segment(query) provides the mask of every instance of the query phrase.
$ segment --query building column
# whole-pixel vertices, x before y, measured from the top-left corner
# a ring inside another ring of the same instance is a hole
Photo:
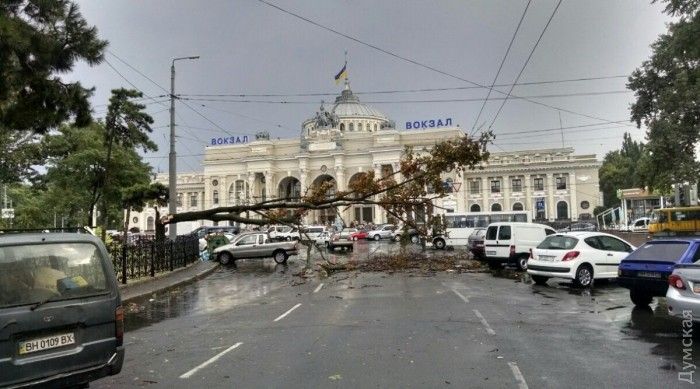
[[[503,191],[503,211],[510,211],[511,209],[511,201],[510,197],[511,193],[511,185],[512,181],[510,176],[506,175],[507,176],[503,176],[503,183],[502,187]]]
[[[575,172],[571,172],[569,175],[570,205],[570,217],[572,221],[578,220],[578,205],[577,196],[576,177]]]
[[[557,216],[556,213],[556,209],[554,199],[555,201],[555,190],[553,174],[548,172],[546,175],[546,182],[547,182],[546,186],[547,204],[546,217],[551,221],[555,220]]]
[[[525,192],[525,199],[524,210],[529,211],[533,220],[536,215],[536,210],[532,198],[532,183],[530,174],[525,174],[523,183]]]
[[[211,180],[209,177],[205,177],[204,180],[204,190],[205,191],[201,192],[202,197],[202,201],[200,209],[204,210],[210,208],[212,208],[212,201],[209,199],[212,197],[212,193]]]
[[[488,177],[481,177],[480,180],[481,180],[482,202],[482,212],[489,212],[490,210],[489,203],[489,199],[490,189]]]
[[[379,224],[383,223],[384,217],[384,213],[383,209],[379,206],[374,204],[373,209],[373,223],[375,224]],[[379,164],[374,164],[374,172],[375,180],[379,179],[381,176],[381,165]]]
[[[249,204],[256,202],[255,197],[255,173],[253,172],[248,172],[247,180],[248,186],[249,197],[248,198]]]
[[[228,189],[227,182],[225,176],[224,176],[219,179],[219,185],[217,189],[218,189],[219,193],[219,206],[229,206],[228,201]]]
[[[345,175],[345,169],[342,163],[338,165],[338,160],[336,160],[335,170],[335,174],[337,186],[337,191],[346,191],[348,187]],[[352,207],[346,207],[346,209],[341,208],[338,210],[341,218],[345,225],[348,226],[353,219],[352,211],[353,212]]]
[[[273,183],[273,175],[270,171],[266,171],[264,172],[265,180],[265,189],[266,199],[269,200],[273,198],[273,190],[272,190],[274,186]]]

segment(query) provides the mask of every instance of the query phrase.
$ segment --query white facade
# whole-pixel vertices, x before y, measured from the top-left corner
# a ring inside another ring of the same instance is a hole
[[[438,142],[464,136],[459,127],[447,127],[400,131],[385,115],[373,108],[361,103],[347,85],[333,105],[322,106],[313,118],[303,121],[300,138],[279,140],[259,139],[249,143],[206,147],[202,174],[178,174],[179,212],[257,202],[278,197],[294,197],[305,192],[308,187],[330,180],[337,190],[346,190],[351,180],[364,172],[375,171],[375,177],[397,170],[404,146],[411,146],[417,151],[429,152],[431,146]],[[438,205],[453,213],[495,210],[526,210],[532,212],[533,217],[553,221],[559,219],[577,220],[591,215],[599,200],[597,172],[600,165],[595,155],[574,155],[573,148],[563,148],[497,153],[492,153],[490,159],[479,170],[467,171],[462,178],[453,173],[444,175],[445,181],[451,183],[454,190],[448,197],[438,200]],[[354,219],[382,223],[387,221],[386,213],[377,207],[357,206],[340,214],[347,225]],[[335,220],[334,211],[315,211],[306,216],[306,223],[325,223]],[[132,227],[150,231],[149,217],[154,217],[154,210],[146,210],[131,220]],[[169,176],[161,174],[156,180],[167,184]],[[178,233],[187,232],[178,226]]]

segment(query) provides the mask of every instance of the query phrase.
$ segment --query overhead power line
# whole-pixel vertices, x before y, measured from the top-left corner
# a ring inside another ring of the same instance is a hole
[[[531,3],[531,0],[528,0],[525,8],[521,16],[511,39],[508,46],[505,54],[502,60],[491,84],[491,86],[474,122],[470,135],[474,134],[478,122],[491,94],[491,93],[506,60],[517,35]]]
[[[540,42],[545,33],[558,10],[563,0],[559,0],[537,40],[531,50],[526,60],[516,78],[514,84],[516,84],[519,80],[527,66]],[[515,85],[512,85],[510,89],[495,115],[488,128],[490,130],[493,126],[512,93]]]
[[[267,100],[245,99],[228,99],[185,97],[178,95],[178,99],[182,101],[228,102],[229,103],[250,103],[273,104],[318,104],[318,101],[308,100]],[[555,98],[585,96],[596,96],[603,95],[633,93],[629,90],[617,90],[615,91],[589,92],[538,95],[524,96],[510,96],[510,99],[521,100],[526,100],[530,98]],[[434,103],[457,102],[481,102],[487,100],[484,98],[468,98],[462,99],[454,98],[452,99],[411,100],[377,100],[365,101],[365,103],[372,104],[387,104],[410,103]],[[509,97],[495,97],[490,100],[504,100]],[[611,121],[605,120],[606,124]]]
[[[334,97],[339,94],[336,92],[304,92],[302,93],[269,93],[265,94],[243,93],[196,94],[177,94],[181,97],[238,97],[242,98],[249,97]],[[484,89],[479,86],[462,86],[460,87],[428,88],[410,89],[367,91],[353,91],[353,94],[358,95],[387,94],[413,93],[451,91],[478,89]],[[530,86],[589,81],[627,78],[627,75],[615,75],[611,76],[589,77],[566,79],[523,82],[515,84],[517,86]],[[509,87],[514,84],[496,84],[492,87]],[[158,97],[168,96],[163,95]]]
[[[498,137],[506,137],[515,135],[520,134],[529,134],[545,132],[559,131],[561,130],[576,129],[599,126],[607,124],[622,124],[630,121],[626,119],[624,120],[613,121],[609,123],[605,123],[587,124],[571,126],[564,127],[560,127],[541,129],[531,129],[521,130],[509,132],[505,132],[501,134],[498,134]],[[603,128],[597,128],[591,130],[598,130]],[[607,128],[614,128],[612,127],[604,127]]]
[[[341,32],[300,15],[276,5],[265,0],[256,0],[259,2],[273,8],[325,30],[337,35],[395,58],[452,78],[459,80],[484,89],[492,89],[501,94],[506,96],[506,93],[470,80],[438,69],[432,66],[424,64],[414,60],[395,53]],[[537,101],[525,97],[525,101],[552,109],[605,122],[610,122],[609,120],[591,115],[577,112]],[[515,97],[515,95],[509,95]]]

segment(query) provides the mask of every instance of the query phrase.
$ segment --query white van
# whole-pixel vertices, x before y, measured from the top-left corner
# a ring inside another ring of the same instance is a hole
[[[520,270],[526,270],[530,249],[536,248],[538,244],[544,240],[546,236],[557,233],[550,227],[545,225],[532,223],[510,222],[502,222],[489,224],[484,239],[484,247],[486,260],[491,269],[500,268],[503,263],[515,263]]]
[[[299,233],[301,240],[305,240],[309,239],[310,241],[314,241],[324,232],[326,232],[326,226],[317,225],[313,225],[311,226],[307,226],[303,227]]]

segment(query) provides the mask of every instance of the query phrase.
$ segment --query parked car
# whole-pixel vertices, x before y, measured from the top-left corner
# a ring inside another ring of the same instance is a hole
[[[547,236],[531,253],[528,263],[527,271],[536,284],[545,284],[549,278],[563,278],[573,280],[576,285],[582,287],[591,287],[595,279],[608,279],[617,277],[617,268],[621,261],[636,248],[628,242],[609,234],[594,232],[571,232],[564,234],[560,233]]]
[[[378,241],[382,239],[394,239],[394,230],[397,228],[392,224],[384,224],[386,225],[379,226],[373,230],[369,231],[368,232],[369,239],[374,239],[372,240]]]
[[[473,233],[469,236],[468,241],[468,246],[471,253],[473,254],[474,258],[481,260],[485,259],[484,243],[484,239],[486,232],[486,228],[475,228]]]
[[[0,387],[61,387],[86,386],[89,382],[121,371],[124,358],[124,313],[121,303],[118,285],[109,255],[102,241],[88,233],[14,233],[0,234]]]
[[[322,233],[326,231],[326,226],[311,226],[306,226],[301,229],[300,234],[300,239],[303,240],[309,239],[311,241],[316,241],[316,238]]]
[[[273,240],[281,241],[286,240],[286,241],[295,240],[299,240],[300,238],[299,229],[290,226],[280,225],[275,225],[268,228],[268,232],[270,236]]]
[[[277,264],[286,263],[289,256],[298,254],[298,242],[276,242],[271,239],[267,233],[257,232],[259,233],[245,233],[239,235],[229,244],[218,247],[213,250],[213,256],[223,265],[229,264],[237,259],[250,258],[267,258],[272,257]]]
[[[618,284],[630,290],[630,297],[635,306],[646,306],[651,303],[653,297],[666,296],[668,288],[668,278],[672,273],[675,264],[690,264],[700,260],[700,238],[691,238],[685,239],[677,238],[675,239],[661,239],[649,241],[628,255],[620,264],[618,268]]]
[[[629,231],[636,232],[644,232],[648,231],[648,226],[651,220],[649,217],[643,217],[635,220],[629,225]]]
[[[327,231],[324,231],[315,238],[314,243],[321,246],[327,247],[331,237],[331,233]]]
[[[530,255],[530,250],[538,246],[547,236],[557,233],[550,227],[545,225],[533,223],[513,222],[501,222],[490,224],[487,228],[484,240],[484,245],[486,257],[489,267],[493,269],[500,268],[503,263],[515,263],[519,270],[526,270],[528,259]]]
[[[352,251],[354,246],[354,242],[352,238],[352,234],[358,230],[351,228],[346,228],[341,231],[332,234],[327,246],[328,250],[333,251],[337,248],[343,248],[341,249]]]
[[[692,318],[693,321],[700,322],[700,262],[696,262],[692,264],[682,264],[676,265],[673,272],[668,279],[669,287],[666,294],[668,315],[682,318]]]
[[[557,230],[557,232],[564,232],[585,231],[597,231],[598,228],[595,224],[586,222],[580,222],[578,223],[574,223],[561,229]]]
[[[351,235],[352,240],[356,240],[355,241],[364,239],[368,239],[369,235],[368,236],[368,231],[363,229],[359,229]]]
[[[240,228],[233,226],[204,226],[194,229],[189,235],[195,236],[200,239],[205,237],[210,234],[217,233],[228,233],[236,235],[240,232]]]
[[[394,241],[400,242],[403,236],[404,232],[408,237],[411,243],[420,243],[421,238],[420,233],[421,232],[414,228],[408,228],[405,232],[403,227],[398,227],[394,232]]]

